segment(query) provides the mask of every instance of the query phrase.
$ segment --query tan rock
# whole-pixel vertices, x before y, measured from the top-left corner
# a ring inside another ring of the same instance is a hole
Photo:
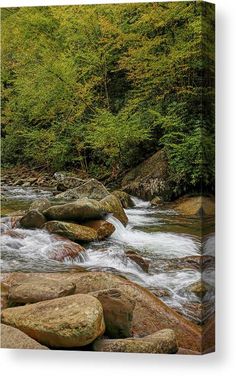
[[[112,194],[110,194],[100,201],[100,205],[102,206],[105,211],[110,212],[112,213],[114,217],[118,219],[123,225],[127,225],[128,221],[128,218],[122,206],[120,201],[117,197]]]
[[[202,215],[209,216],[214,216],[215,214],[215,202],[213,197],[195,196],[197,197],[183,197],[175,201],[173,204],[174,209],[178,211],[184,215],[191,216],[204,216]]]
[[[44,225],[44,229],[45,229],[50,233],[57,234],[76,242],[90,242],[96,240],[97,240],[97,232],[93,229],[92,228],[77,224],[73,223],[58,221],[49,221]]]
[[[35,340],[31,338],[23,332],[13,327],[3,324],[1,324],[1,348],[14,349],[32,349],[47,350],[48,348],[35,341]]]
[[[81,221],[93,219],[102,219],[109,211],[104,210],[98,201],[90,199],[84,198],[67,204],[61,205],[55,205],[44,211],[44,215],[49,219],[54,220],[74,220],[79,222]]]
[[[115,226],[112,224],[104,220],[91,220],[83,223],[84,226],[94,229],[97,233],[97,238],[98,240],[102,240],[112,235],[112,234],[115,230]]]
[[[132,325],[133,313],[135,305],[135,302],[128,297],[128,296],[118,289],[111,289],[107,290],[103,290],[89,293],[98,299],[101,303],[103,308],[106,330],[106,334],[111,338],[126,338],[132,336]]]
[[[173,354],[177,352],[178,348],[175,334],[173,330],[168,329],[164,329],[142,338],[138,338],[116,339],[100,339],[96,340],[93,346],[95,351],[112,352],[142,353],[156,353]]]
[[[48,278],[41,277],[35,277],[33,276],[21,284],[10,287],[9,292],[8,298],[10,302],[16,304],[16,303],[21,304],[34,303],[42,301],[49,300],[65,296],[72,295],[75,291],[76,287],[74,283],[66,281],[55,281]]]
[[[199,326],[186,319],[171,308],[146,289],[126,279],[111,273],[103,272],[91,272],[65,273],[43,273],[43,275],[56,280],[66,280],[76,284],[76,293],[86,294],[90,292],[115,288],[119,290],[135,302],[131,329],[134,336],[140,337],[148,335],[163,329],[169,328],[174,330],[180,347],[196,351],[201,351],[202,347],[202,343],[201,330]],[[33,273],[12,273],[4,276],[4,283],[10,285],[20,281],[25,280],[30,277]],[[37,275],[42,275],[42,273],[34,273]]]
[[[76,295],[50,300],[19,307],[9,308],[2,311],[2,321],[4,324],[14,326],[39,342],[47,346],[59,348],[67,348],[84,346],[94,341],[99,336],[103,334],[105,329],[103,314],[103,310],[100,302],[95,298],[88,295],[76,294]]]
[[[128,193],[125,192],[120,190],[117,190],[112,192],[112,194],[116,196],[120,201],[123,207],[123,208],[127,209],[128,208],[134,207],[134,203],[131,197]]]

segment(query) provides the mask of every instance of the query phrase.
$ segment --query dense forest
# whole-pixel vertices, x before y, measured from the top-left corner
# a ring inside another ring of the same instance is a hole
[[[192,2],[149,3],[84,6],[13,8],[2,9],[2,161],[5,166],[23,164],[32,167],[43,167],[52,171],[85,169],[90,175],[101,179],[110,175],[117,177],[163,147],[168,158],[171,187],[178,193],[208,191],[214,191],[214,9],[208,3]]]

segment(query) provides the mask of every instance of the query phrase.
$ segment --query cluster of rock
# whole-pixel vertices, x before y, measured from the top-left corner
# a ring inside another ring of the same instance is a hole
[[[6,303],[2,310],[2,330],[1,347],[54,349],[65,348],[78,349],[87,348],[96,351],[104,351],[148,353],[179,353],[193,352],[198,353],[207,350],[203,348],[201,335],[202,331],[214,330],[212,322],[202,329],[187,320],[162,302],[147,290],[119,276],[103,272],[53,273],[19,273],[4,274],[2,284],[5,289]]]
[[[54,205],[47,199],[40,199],[32,203],[29,209],[26,213],[20,220],[20,226],[27,229],[33,229],[37,228],[46,230],[50,233],[58,235],[77,243],[85,243],[97,240],[102,240],[112,234],[115,230],[114,225],[106,221],[107,216],[112,215],[120,221],[123,225],[127,225],[128,219],[122,204],[126,207],[132,203],[130,196],[124,192],[117,191],[111,194],[102,184],[94,179],[90,180],[75,188],[67,190],[63,194],[63,198],[60,193],[58,198],[64,200],[68,199],[70,201],[63,204]],[[121,201],[119,198],[121,195]]]

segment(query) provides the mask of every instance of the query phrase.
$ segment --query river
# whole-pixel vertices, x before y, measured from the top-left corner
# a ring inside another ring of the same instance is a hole
[[[2,232],[1,270],[3,273],[16,271],[31,272],[48,272],[67,271],[81,267],[91,271],[107,271],[122,275],[135,282],[147,288],[158,296],[167,304],[194,322],[201,323],[214,311],[214,224],[212,218],[205,222],[206,230],[204,234],[204,243],[202,247],[202,222],[197,218],[191,218],[182,216],[167,207],[154,207],[148,202],[133,197],[134,207],[126,210],[129,222],[126,228],[111,215],[106,219],[115,226],[116,230],[109,239],[102,241],[87,244],[85,252],[73,260],[56,261],[51,259],[52,252],[60,246],[61,241],[55,239],[44,230],[26,230],[18,228],[14,230],[23,238],[4,234],[4,230],[12,228],[11,219],[5,214],[1,220]],[[28,208],[31,202],[40,197],[46,197],[54,201],[52,194],[49,190],[4,186],[4,194],[8,201],[2,203],[3,216],[7,211],[19,210]],[[194,293],[189,291],[188,287],[203,278],[208,287],[207,292],[203,300]],[[125,255],[127,251],[134,251],[150,263],[148,272],[143,271],[141,267]],[[197,267],[194,263],[181,261],[203,254],[213,259],[204,269]]]

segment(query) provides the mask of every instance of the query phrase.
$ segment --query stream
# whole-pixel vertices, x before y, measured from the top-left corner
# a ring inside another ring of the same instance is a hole
[[[1,220],[2,235],[1,240],[1,269],[2,273],[18,271],[29,272],[49,272],[68,271],[80,267],[92,271],[107,271],[124,276],[133,281],[149,289],[168,305],[196,323],[200,323],[210,316],[214,309],[214,263],[209,263],[201,274],[201,269],[188,264],[181,264],[181,258],[198,256],[202,254],[209,256],[214,260],[214,226],[213,219],[207,220],[206,225],[207,230],[204,236],[204,244],[201,246],[201,237],[202,233],[201,222],[198,218],[191,218],[182,216],[167,207],[154,207],[148,202],[133,197],[135,207],[125,210],[129,220],[126,228],[115,218],[111,215],[106,219],[115,226],[116,230],[107,240],[90,243],[85,246],[85,252],[72,260],[68,258],[63,261],[56,261],[51,259],[51,255],[61,244],[62,240],[55,240],[52,235],[43,230],[36,230],[14,229],[20,237],[14,237],[3,232],[12,228],[12,221],[6,214]],[[54,202],[52,192],[44,189],[39,189],[3,186],[4,194],[7,198],[7,202],[2,202],[3,213],[13,211],[27,209],[33,200],[43,197],[47,197]],[[188,286],[202,278],[207,283],[208,289],[203,299],[188,290]],[[149,262],[149,271],[145,273],[139,265],[126,256],[126,251],[134,251]]]

